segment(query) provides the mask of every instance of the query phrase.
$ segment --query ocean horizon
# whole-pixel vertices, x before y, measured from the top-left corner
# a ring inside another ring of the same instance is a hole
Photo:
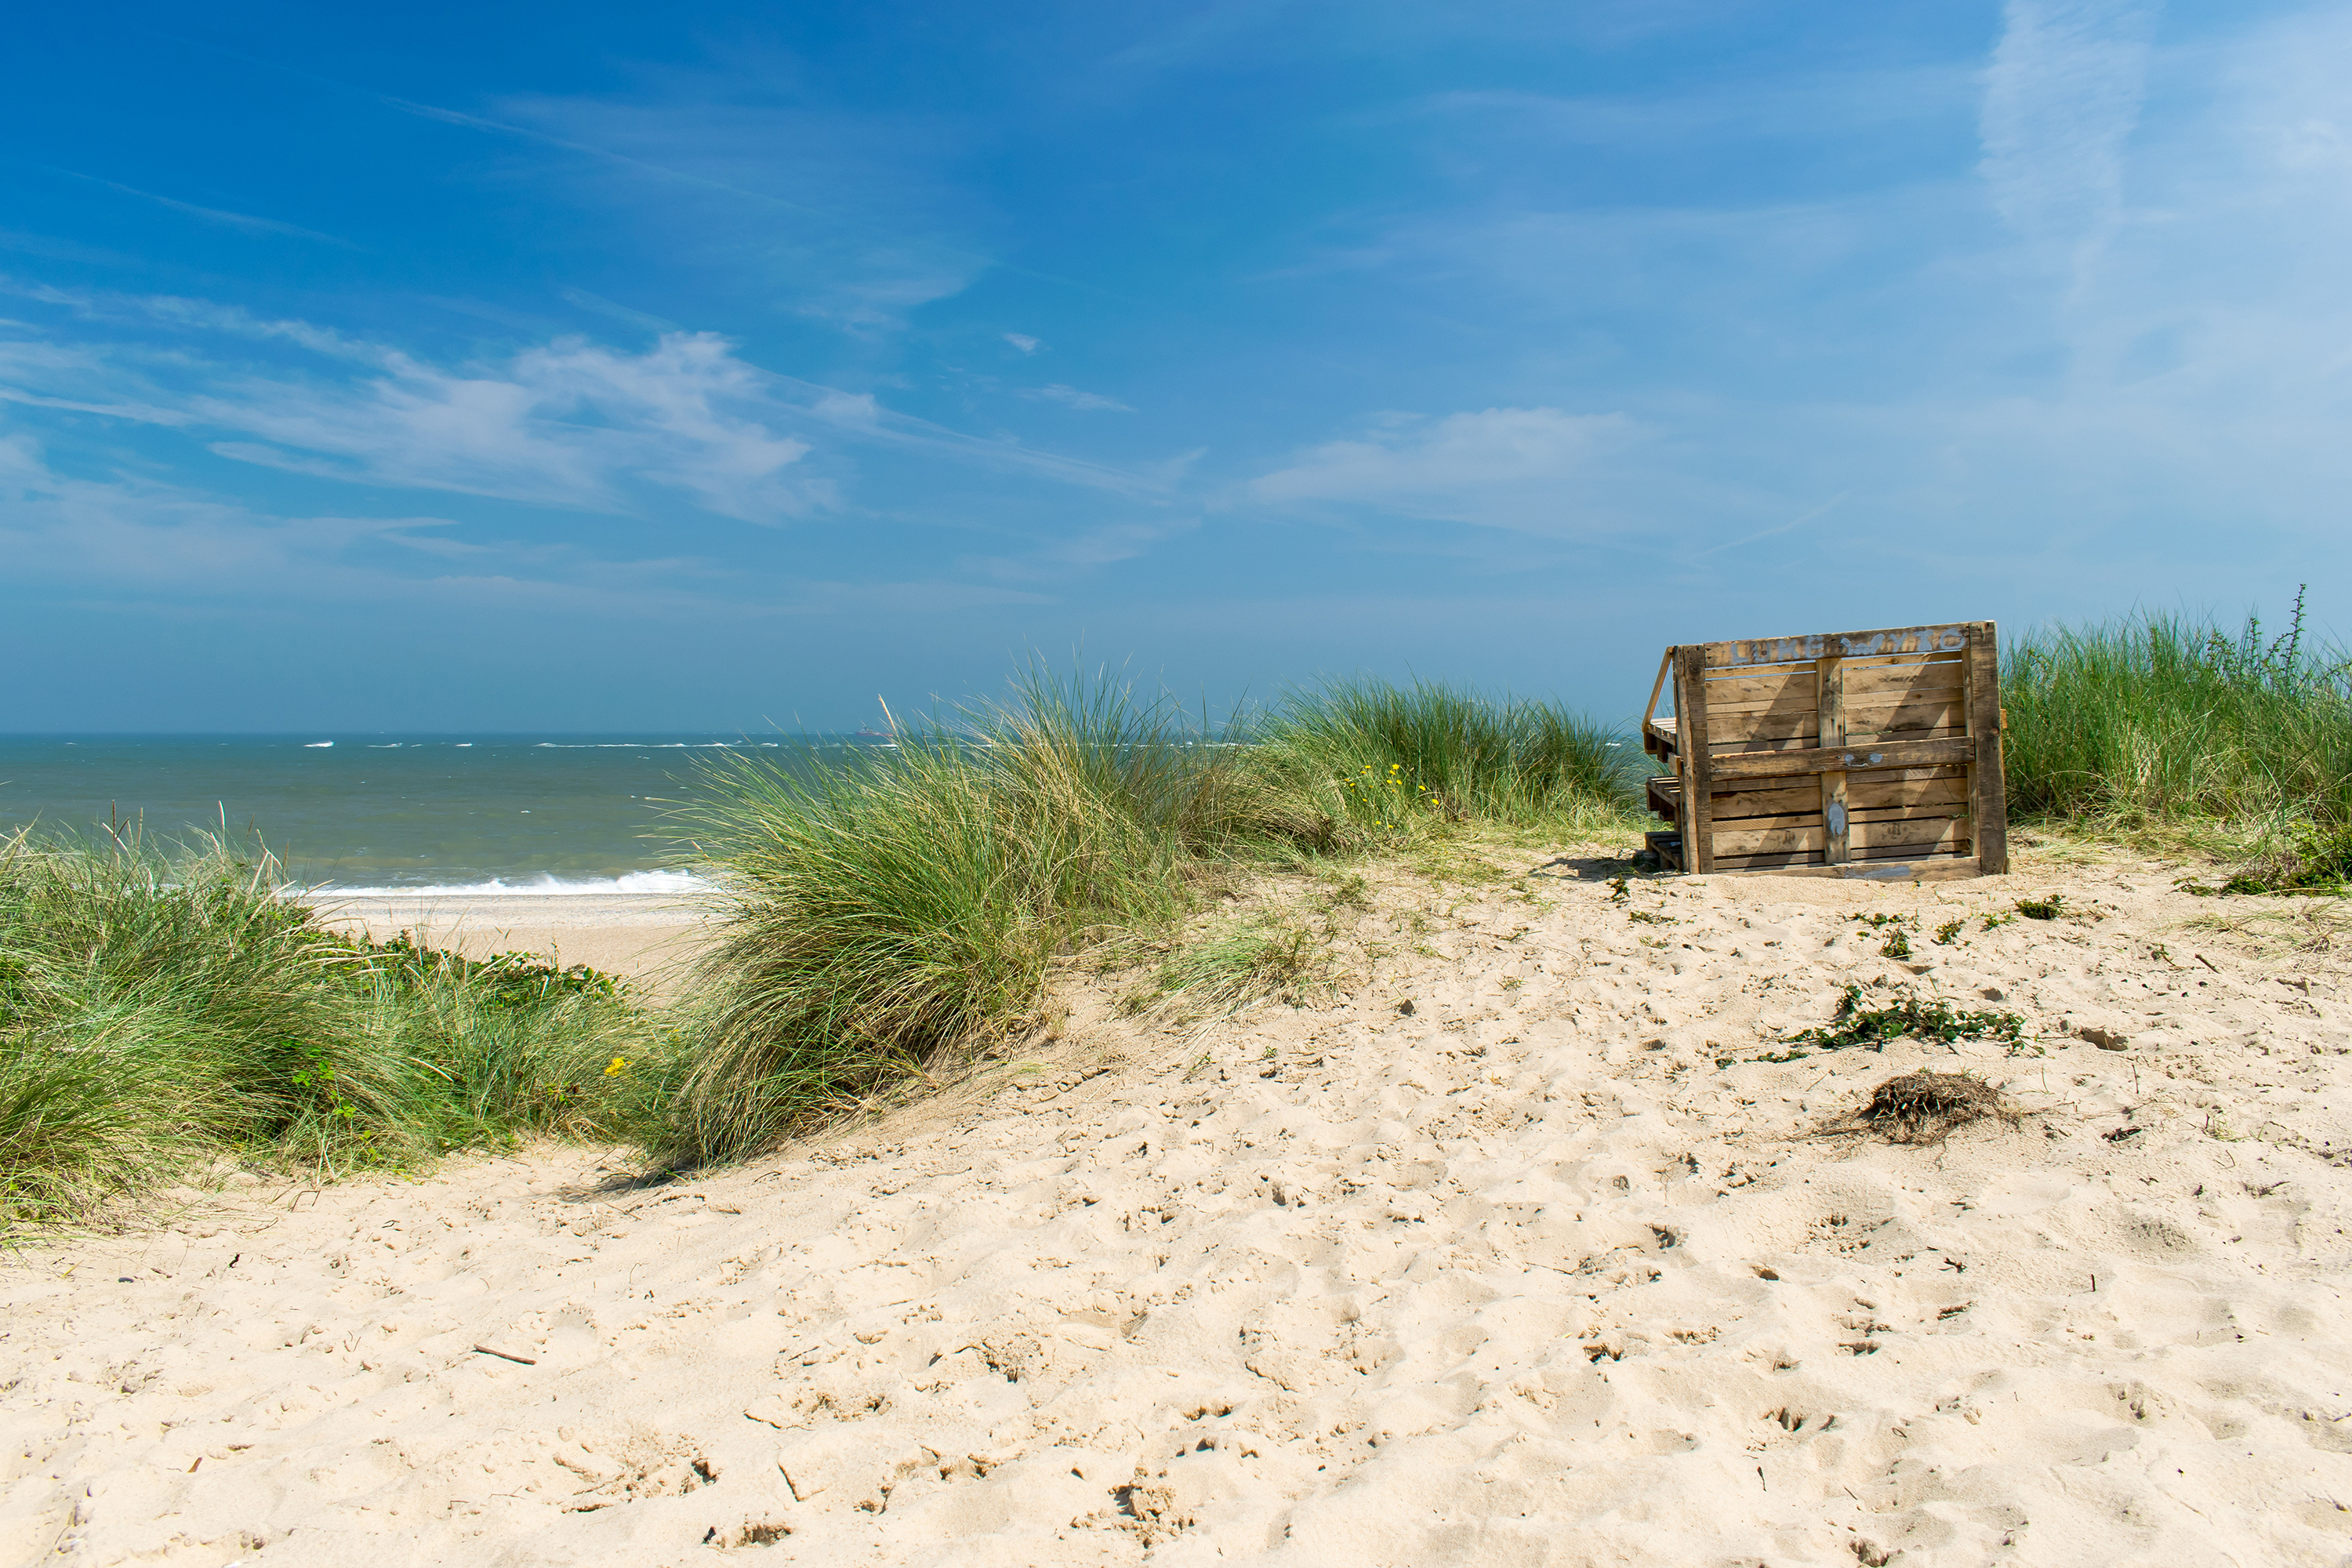
[[[677,814],[703,793],[702,766],[733,753],[778,753],[886,742],[874,735],[751,736],[698,732],[358,732],[324,731],[260,734],[0,734],[0,832],[28,827],[96,837],[110,832],[163,846],[208,834],[273,853],[295,886],[338,896],[454,894],[537,896],[693,891],[692,845]]]

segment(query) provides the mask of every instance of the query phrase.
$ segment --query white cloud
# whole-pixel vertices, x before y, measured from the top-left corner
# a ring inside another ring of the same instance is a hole
[[[1988,71],[1981,124],[1984,174],[1999,213],[2020,235],[2080,268],[2113,234],[2121,215],[2126,150],[2139,116],[2148,58],[2149,8],[2137,0],[2009,0],[2004,29]]]
[[[193,398],[190,408],[204,420],[273,444],[220,443],[214,448],[226,457],[332,477],[612,510],[627,510],[625,479],[685,491],[710,511],[748,521],[772,521],[805,514],[830,499],[824,486],[802,483],[790,470],[811,448],[728,406],[760,395],[759,376],[714,335],[674,333],[643,354],[625,354],[576,339],[564,339],[472,374],[447,371],[397,355],[381,378],[331,392],[293,382],[252,380]]]
[[[1040,339],[1025,334],[1009,331],[1003,334],[1003,339],[1025,355],[1032,355],[1042,346]]]
[[[969,139],[954,122],[909,112],[877,114],[755,101],[770,85],[748,60],[737,72],[665,72],[644,98],[519,97],[503,102],[496,119],[394,100],[410,112],[536,147],[585,199],[625,214],[625,230],[657,237],[663,262],[750,276],[788,309],[863,336],[898,331],[915,308],[958,293],[992,263],[985,249],[963,237],[987,218],[951,173]]]
[[[306,475],[612,511],[639,510],[641,486],[682,492],[713,513],[763,523],[807,515],[833,502],[831,482],[801,469],[810,444],[776,429],[775,379],[735,356],[731,344],[713,334],[673,332],[635,354],[570,337],[488,364],[452,369],[300,322],[264,321],[194,300],[140,300],[140,313],[184,327],[286,342],[374,373],[341,382],[280,370],[262,374],[186,361],[185,356],[24,342],[0,343],[0,399],[218,432],[209,447],[220,457]],[[162,381],[197,369],[197,390],[178,393]]]
[[[1360,439],[1336,441],[1311,448],[1288,466],[1251,481],[1245,492],[1257,500],[1275,503],[1350,502],[1410,515],[1551,531],[1576,521],[1577,499],[1597,459],[1625,446],[1633,434],[1632,424],[1620,415],[1577,416],[1545,406],[1456,413],[1431,422],[1405,416]]]
[[[557,605],[601,616],[709,614],[719,605],[740,610],[740,597],[710,594],[709,563],[685,559],[598,559],[567,544],[451,539],[460,523],[442,517],[284,516],[141,476],[79,477],[53,469],[31,436],[0,435],[0,558],[9,562],[11,583],[90,604],[317,606],[444,604]]]
[[[1062,403],[1075,410],[1134,412],[1131,406],[1108,396],[1083,391],[1063,384],[1053,384],[1023,395]]]

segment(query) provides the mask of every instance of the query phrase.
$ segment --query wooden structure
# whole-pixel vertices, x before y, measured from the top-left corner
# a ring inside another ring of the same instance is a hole
[[[2008,868],[1997,635],[1991,621],[1937,626],[1678,646],[1666,650],[1643,722],[1644,748],[1672,771],[1648,781],[1651,808],[1675,826],[1647,837],[1665,867],[1691,873],[1744,872],[1906,880],[1995,875]],[[1672,716],[1657,711],[1671,682]]]

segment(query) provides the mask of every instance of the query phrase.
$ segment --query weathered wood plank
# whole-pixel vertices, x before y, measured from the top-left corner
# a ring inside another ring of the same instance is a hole
[[[1670,647],[1662,657],[1658,670],[1643,717],[1646,745],[1649,725],[1656,720],[1656,712],[1661,694],[1664,690],[1672,668],[1673,651]]]
[[[1718,823],[1742,818],[1795,815],[1817,814],[1820,803],[1819,788],[1809,781],[1792,787],[1716,793],[1713,804],[1713,816]]]
[[[1819,808],[1825,828],[1822,858],[1825,864],[1841,864],[1850,858],[1851,835],[1848,792],[1849,773],[1845,769],[1825,771],[1818,779]],[[1823,657],[1817,664],[1819,742],[1823,748],[1845,746],[1849,736],[1843,661],[1841,657]]]
[[[1646,847],[1659,855],[1665,868],[1679,871],[1684,871],[1682,840],[1680,834],[1671,831],[1655,831],[1644,834]]]
[[[1899,702],[1847,703],[1844,730],[1849,742],[1865,734],[1885,734],[1908,730],[1948,729],[1957,732],[1966,732],[1966,709],[1958,692],[1929,695]]]
[[[1944,823],[1966,819],[1969,814],[1969,805],[1962,804],[1849,810],[1850,831],[1869,824],[1913,823]],[[1730,827],[1751,832],[1826,826],[1826,811],[1803,810],[1728,818],[1722,815],[1721,805],[1729,796],[1717,795],[1715,820],[1718,835]],[[1814,789],[1781,793],[1812,795]],[[1864,841],[1857,836],[1853,842]]]
[[[1768,871],[1797,867],[1820,868],[1823,863],[1816,851],[1718,858],[1717,868],[1718,873]]]
[[[1961,692],[1965,688],[1966,662],[1960,658],[1939,658],[1934,661],[1874,665],[1849,660],[1844,669],[1848,705],[1856,706],[1866,700],[1886,700],[1939,691]]]
[[[1871,808],[1854,808],[1851,814],[1855,822],[1926,821],[1965,819],[1971,815],[1969,803],[1960,802]]]
[[[1645,784],[1648,808],[1655,815],[1670,823],[1678,822],[1680,811],[1680,781],[1666,775],[1652,775]]]
[[[1898,820],[1856,823],[1852,826],[1853,847],[1858,854],[1895,847],[1919,847],[1956,844],[1969,838],[1969,829],[1966,818]]]
[[[1704,668],[1723,668],[1815,660],[1824,658],[1864,658],[1901,654],[1958,653],[1969,647],[1969,626],[1958,624],[1731,641],[1702,645]]]
[[[1811,776],[1835,770],[1856,771],[1883,768],[1903,768],[1968,763],[1973,759],[1978,740],[1969,737],[1952,737],[1922,741],[1889,742],[1837,749],[1816,748],[1770,752],[1736,752],[1706,758],[1709,780]]]
[[[1745,856],[1794,852],[1821,852],[1825,847],[1827,835],[1823,826],[1815,826],[1759,830],[1735,829],[1718,826],[1713,833],[1713,849],[1717,856]]]
[[[1970,797],[1964,766],[1947,766],[1934,769],[1869,770],[1849,773],[1849,805],[1857,812],[1878,807],[1964,802]],[[1777,785],[1741,780],[1717,784],[1713,811],[1717,819],[1811,811],[1818,808],[1818,788],[1810,780]]]
[[[1860,860],[1899,858],[1922,858],[1972,855],[1973,851],[1967,837],[1963,836],[1935,844],[1902,846],[1885,846],[1856,851],[1854,858]]]
[[[1684,789],[1680,822],[1683,831],[1685,868],[1701,874],[1712,868],[1714,850],[1711,814],[1714,760],[1711,754],[1706,679],[1706,650],[1703,645],[1679,645],[1676,649],[1676,706],[1684,762]]]
[[[1976,623],[1970,629],[1969,691],[1969,728],[1977,751],[1971,780],[1974,790],[1978,858],[1990,875],[2005,872],[2009,865],[1997,632],[1995,622]]]
[[[1746,711],[1727,715],[1709,710],[1711,747],[1719,754],[1727,748],[1736,748],[1759,742],[1813,737],[1817,732],[1817,717],[1810,709],[1791,711]]]
[[[1791,864],[1784,868],[1725,868],[1725,874],[1821,877],[1884,882],[1927,881],[1974,878],[1984,874],[1978,858],[1972,855],[1907,859],[1850,862],[1841,866]]]
[[[1779,814],[1728,820],[1718,816],[1715,820],[1718,837],[1728,830],[1760,832],[1790,829],[1819,828],[1824,826],[1823,815],[1818,811]],[[1718,803],[1725,797],[1717,796]]]
[[[1727,703],[1717,709],[1716,703],[1707,703],[1707,714],[1714,720],[1717,737],[1724,728],[1724,720],[1748,712],[1798,712],[1801,715],[1811,715],[1813,710],[1813,696],[1809,692],[1771,703]]]
[[[1858,813],[1885,807],[1927,805],[1967,802],[1969,795],[1967,780],[1960,770],[1951,770],[1949,776],[1886,779],[1877,773],[1849,773],[1849,805]]]
[[[1768,706],[1793,701],[1811,708],[1814,690],[1813,672],[1811,667],[1763,675],[1708,679],[1707,685],[1710,713],[1735,710],[1750,704]]]

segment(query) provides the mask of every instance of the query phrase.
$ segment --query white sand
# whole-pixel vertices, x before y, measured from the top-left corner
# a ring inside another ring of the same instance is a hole
[[[2027,875],[1914,890],[1771,879],[1635,885],[1625,907],[1570,866],[1530,884],[1545,900],[1384,889],[1378,977],[1344,1005],[1267,1009],[1189,1036],[1118,1024],[1082,984],[1066,1037],[920,1106],[747,1168],[651,1190],[603,1184],[625,1167],[573,1151],[454,1163],[433,1180],[207,1198],[146,1235],[19,1253],[2,1275],[0,1560],[119,1564],[683,1564],[730,1554],[821,1564],[2339,1564],[2352,1558],[2352,1357],[2344,1298],[2352,1120],[2343,946],[2308,953],[2182,922],[2305,906],[2183,897],[2159,867],[2029,864]],[[1827,1015],[1843,982],[1891,980],[2025,1014],[2048,1054],[1900,1047],[1718,1069]],[[1891,1073],[1921,1066],[1977,1070],[2045,1115],[1967,1128],[1938,1147],[1809,1136]],[[1916,909],[1927,925],[2057,889],[2099,919],[2016,923],[1895,963],[1848,914]]]
[[[324,923],[383,939],[405,931],[419,942],[478,958],[507,950],[539,953],[565,965],[582,963],[635,980],[641,992],[657,997],[672,985],[707,926],[705,911],[673,894],[570,893],[559,895],[438,894],[425,897],[322,898],[314,902]]]

